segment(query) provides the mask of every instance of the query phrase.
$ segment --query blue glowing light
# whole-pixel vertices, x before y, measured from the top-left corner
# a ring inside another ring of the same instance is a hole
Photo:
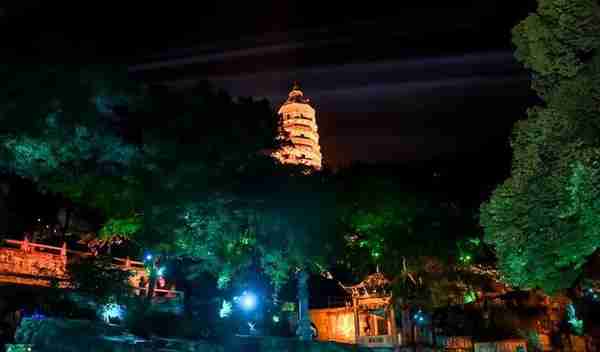
[[[157,270],[157,275],[159,276],[163,276],[165,272],[165,267],[162,267]]]
[[[418,324],[425,324],[426,322],[426,318],[425,313],[421,310],[419,309],[413,316],[413,320]]]
[[[47,316],[41,313],[40,313],[36,310],[30,315],[25,315],[24,317],[34,320],[43,320],[47,318]]]
[[[242,296],[239,299],[240,305],[244,310],[249,311],[255,309],[257,305],[257,298],[254,294],[246,292],[244,292]]]
[[[585,296],[592,300],[596,302],[599,300],[599,297],[597,293],[591,288],[589,288],[585,290]]]
[[[152,260],[152,256],[153,258],[152,254],[146,254],[145,259],[148,261]]]
[[[125,310],[122,306],[115,303],[110,303],[103,305],[101,308],[101,312],[103,320],[107,323],[109,323],[113,319],[117,319],[121,320],[124,318]]]

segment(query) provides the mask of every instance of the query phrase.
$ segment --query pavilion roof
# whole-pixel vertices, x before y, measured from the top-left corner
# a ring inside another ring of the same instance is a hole
[[[354,297],[362,298],[375,297],[384,297],[391,296],[390,282],[382,273],[378,272],[368,276],[361,282],[355,285],[349,286],[342,285],[343,289]]]

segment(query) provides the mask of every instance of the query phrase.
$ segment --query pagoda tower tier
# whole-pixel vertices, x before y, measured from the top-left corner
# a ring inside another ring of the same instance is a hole
[[[283,103],[278,112],[280,121],[279,139],[282,143],[282,147],[273,153],[274,157],[284,164],[299,164],[308,166],[316,170],[320,170],[322,166],[322,158],[319,141],[318,128],[316,122],[316,115],[315,110],[310,104],[310,100],[305,96],[296,83],[288,96],[287,100]]]

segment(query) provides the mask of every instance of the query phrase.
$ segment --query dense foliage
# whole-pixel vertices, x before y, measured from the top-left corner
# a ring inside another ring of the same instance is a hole
[[[130,295],[130,287],[128,281],[131,273],[123,270],[112,263],[112,258],[108,257],[84,257],[78,261],[69,263],[67,269],[74,289],[89,296],[94,298],[97,303],[106,303],[114,300],[121,301]]]
[[[445,305],[441,296],[451,296],[451,287],[462,281],[455,269],[465,265],[469,265],[480,259],[481,251],[477,224],[472,211],[450,200],[442,194],[423,189],[403,177],[407,173],[366,167],[354,167],[337,174],[339,231],[345,235],[346,247],[341,262],[359,278],[371,273],[378,267],[393,280],[397,294],[406,299],[417,300],[436,306]],[[456,295],[462,295],[459,289]]]
[[[5,83],[0,91],[0,170],[35,181],[44,190],[64,195],[76,202],[83,203],[104,212],[106,217],[134,222],[135,213],[141,202],[141,184],[133,175],[141,166],[143,158],[140,146],[129,143],[114,129],[117,107],[126,107],[130,110],[134,110],[141,98],[140,91],[126,80],[125,72],[116,68],[96,66],[85,69],[73,69],[65,66],[40,65],[35,67],[12,65],[4,65],[0,74]]]
[[[267,103],[246,99],[235,100],[203,83],[185,93],[160,87],[145,87],[129,80],[125,71],[112,67],[94,66],[71,68],[66,66],[42,65],[33,70],[27,66],[6,65],[0,73],[3,84],[0,93],[0,170],[35,181],[42,190],[60,194],[75,202],[100,211],[104,218],[99,234],[101,239],[125,238],[159,257],[184,257],[193,261],[196,272],[208,272],[218,277],[221,287],[229,284],[233,276],[247,270],[261,270],[278,289],[296,269],[322,268],[328,248],[320,241],[327,226],[324,215],[331,197],[324,190],[326,178],[319,174],[308,176],[301,169],[279,166],[264,152],[276,146],[277,120]]]
[[[513,39],[516,46],[516,57],[524,66],[532,71],[532,86],[542,100],[540,105],[529,109],[527,118],[516,124],[511,142],[514,152],[511,176],[495,190],[490,200],[482,206],[481,222],[485,229],[485,240],[495,247],[499,260],[499,266],[507,282],[521,288],[541,287],[549,293],[571,286],[582,273],[584,263],[600,248],[600,63],[600,6],[595,0],[539,0],[538,10],[514,28]]]

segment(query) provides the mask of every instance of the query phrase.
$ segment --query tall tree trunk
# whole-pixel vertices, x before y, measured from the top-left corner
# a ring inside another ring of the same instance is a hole
[[[7,236],[9,219],[8,210],[8,208],[4,199],[4,197],[1,192],[0,195],[0,236]]]
[[[148,301],[151,301],[152,297],[154,296],[155,288],[157,280],[157,262],[159,261],[159,257],[157,256],[158,257],[152,259],[152,263],[150,268],[150,272],[149,274],[147,296]]]
[[[306,269],[302,269],[298,274],[298,280],[297,284],[299,305],[299,319],[298,326],[296,330],[296,334],[300,340],[304,340],[308,341],[313,339],[313,335],[309,313],[309,294],[308,285],[309,275]]]
[[[416,326],[415,324],[411,324],[411,337],[413,345],[413,350],[416,352],[417,352],[417,344],[416,335]]]
[[[10,220],[9,219],[9,206],[10,202],[8,199],[10,188],[9,183],[0,183],[0,236],[5,236],[9,235],[8,233]]]
[[[402,302],[401,308],[402,324],[401,331],[402,329],[402,339],[404,345],[411,345],[414,343],[414,339],[412,327],[412,322],[410,316],[410,308],[406,303]]]
[[[147,300],[150,301],[154,295],[154,293],[156,282],[156,276],[155,274],[151,272],[151,273],[149,276],[147,294]]]
[[[193,316],[192,304],[191,300],[192,294],[192,288],[190,283],[187,278],[188,274],[186,262],[180,259],[180,260],[175,261],[174,271],[175,269],[175,280],[177,289],[183,292],[183,303],[182,301],[184,316],[188,318],[192,318]]]
[[[72,212],[72,208],[69,203],[69,205],[66,206],[65,211],[65,216],[64,223],[62,227],[62,232],[63,236],[66,236],[66,234],[69,229],[70,224],[71,220]]]

